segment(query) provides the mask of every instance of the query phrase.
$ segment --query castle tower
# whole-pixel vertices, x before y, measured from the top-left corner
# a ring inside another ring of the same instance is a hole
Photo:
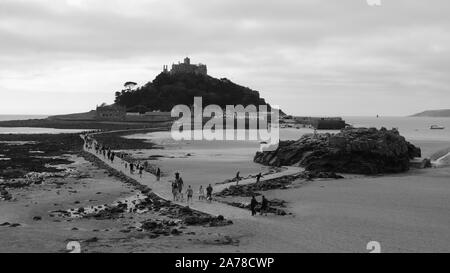
[[[207,66],[203,64],[191,64],[190,59],[189,57],[186,57],[182,63],[178,62],[178,64],[173,64],[169,72],[168,67],[169,66],[164,66],[163,68],[163,72],[166,72],[171,74],[184,73],[191,73],[196,74],[207,75]]]

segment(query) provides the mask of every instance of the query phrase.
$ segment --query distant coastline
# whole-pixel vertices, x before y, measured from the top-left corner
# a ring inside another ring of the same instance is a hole
[[[442,109],[440,110],[429,110],[418,113],[411,116],[412,117],[450,117],[450,109]]]
[[[4,114],[0,114],[0,121],[7,121],[20,120],[39,119],[44,119],[48,117],[48,115],[20,115]]]

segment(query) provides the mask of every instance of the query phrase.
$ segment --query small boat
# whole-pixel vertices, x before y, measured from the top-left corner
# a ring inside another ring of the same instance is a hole
[[[445,129],[445,127],[437,125],[433,125],[429,128],[432,130],[441,130]]]

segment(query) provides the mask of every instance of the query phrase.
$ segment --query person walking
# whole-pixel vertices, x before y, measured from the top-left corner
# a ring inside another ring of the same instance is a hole
[[[177,182],[175,181],[173,182],[172,183],[172,187],[173,201],[177,201],[178,197],[178,195]]]
[[[259,183],[262,176],[261,171],[256,177],[256,183]]]
[[[186,190],[187,198],[187,204],[190,205],[188,204],[193,203],[193,191],[191,187],[191,185],[189,185],[187,191]]]
[[[183,200],[184,199],[182,189],[183,191],[183,186],[184,182],[179,173],[177,173],[179,172],[175,173],[175,180],[177,184],[177,188],[179,192],[179,196],[181,199],[182,202]]]
[[[264,214],[263,213],[267,216],[268,204],[268,200],[264,197],[266,196],[262,196],[261,207],[260,211],[260,215]]]
[[[257,215],[256,214],[256,207],[258,203],[254,195],[253,195],[250,203],[250,207],[252,215],[253,216]]]
[[[209,185],[206,189],[207,195],[207,201],[210,202],[212,201],[212,195],[213,189],[210,183]]]
[[[235,176],[236,181],[236,185],[238,185],[241,178],[240,176],[240,172],[239,170],[236,174],[236,178]]]
[[[142,178],[143,170],[144,170],[143,166],[140,166],[139,169],[139,174],[140,178]]]
[[[161,173],[161,172],[160,168],[157,168],[156,175],[157,181],[160,181]]]
[[[199,192],[199,201],[204,200],[205,200],[204,190],[202,185],[200,185]]]

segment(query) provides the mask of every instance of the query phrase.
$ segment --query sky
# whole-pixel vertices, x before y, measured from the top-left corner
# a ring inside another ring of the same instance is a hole
[[[280,106],[285,112],[295,115],[352,116],[404,116],[425,110],[450,108],[450,0],[381,0],[380,6],[369,6],[366,0],[110,0],[0,0],[0,114],[59,114],[89,111],[104,102],[113,104],[115,92],[121,90],[124,82],[133,81],[142,85],[154,79],[165,64],[171,65],[189,55],[191,62],[207,64],[210,76],[225,78],[258,91],[271,104]]]

